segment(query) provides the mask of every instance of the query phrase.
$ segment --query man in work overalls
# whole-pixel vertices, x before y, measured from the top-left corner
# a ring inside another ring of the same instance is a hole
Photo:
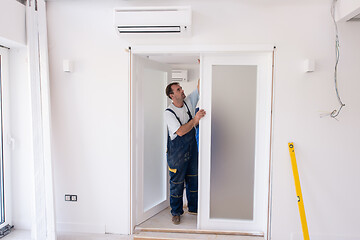
[[[184,214],[183,207],[183,201],[184,183],[186,186],[186,195],[188,203],[188,212],[191,214],[197,214],[198,194],[198,150],[195,135],[195,128],[199,123],[200,119],[205,116],[206,112],[202,109],[195,114],[195,110],[199,97],[199,85],[187,98],[182,88],[177,82],[172,82],[166,88],[166,95],[173,101],[165,111],[165,119],[168,129],[167,160],[169,168],[170,182],[170,201],[172,220],[174,224],[180,224],[180,215]]]

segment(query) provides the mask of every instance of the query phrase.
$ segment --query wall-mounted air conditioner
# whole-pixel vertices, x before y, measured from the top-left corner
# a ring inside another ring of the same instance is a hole
[[[130,7],[128,8],[121,8],[115,9],[115,26],[118,31],[121,35],[126,34],[154,34],[163,33],[177,34],[190,33],[191,29],[191,7]]]
[[[188,71],[186,70],[172,70],[172,81],[180,82],[181,81],[188,81]]]

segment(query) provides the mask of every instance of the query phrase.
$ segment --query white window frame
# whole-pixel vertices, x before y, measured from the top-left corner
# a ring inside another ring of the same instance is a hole
[[[1,113],[1,119],[2,137],[1,142],[2,148],[2,152],[4,171],[4,201],[5,221],[0,225],[0,229],[8,224],[12,226],[11,197],[11,145],[10,126],[9,109],[10,111],[9,102],[9,50],[0,46],[1,64]]]

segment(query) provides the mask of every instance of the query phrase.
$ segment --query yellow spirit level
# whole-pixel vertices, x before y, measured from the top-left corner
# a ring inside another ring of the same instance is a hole
[[[301,221],[304,240],[310,240],[309,235],[306,219],[305,210],[302,195],[301,189],[299,176],[297,166],[295,154],[294,145],[291,141],[290,143],[288,143],[289,150],[292,166],[295,184],[296,191],[298,204],[300,216]]]

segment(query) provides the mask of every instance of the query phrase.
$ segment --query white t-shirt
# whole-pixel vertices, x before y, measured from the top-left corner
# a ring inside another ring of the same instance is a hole
[[[172,140],[176,138],[177,136],[176,132],[181,126],[179,122],[173,113],[167,110],[166,109],[164,114],[165,118],[165,121],[167,125],[169,131],[169,135],[171,139]],[[184,101],[185,101],[188,107],[193,118],[194,118],[195,114],[195,110],[197,103],[199,100],[199,94],[197,88],[190,94],[190,95],[186,97]],[[185,124],[189,121],[189,115],[188,115],[186,107],[184,103],[182,108],[180,108],[176,107],[172,102],[168,107],[168,108],[172,109],[180,120],[183,126]]]

